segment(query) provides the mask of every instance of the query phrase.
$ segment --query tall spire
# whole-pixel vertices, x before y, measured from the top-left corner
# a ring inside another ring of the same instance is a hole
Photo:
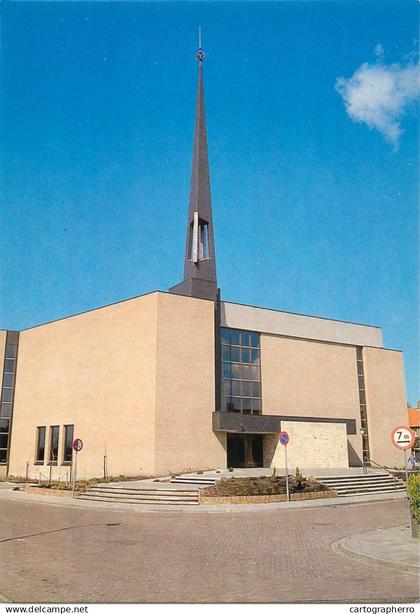
[[[204,102],[203,65],[205,55],[201,47],[201,27],[199,33],[199,46],[196,56],[198,63],[198,87],[196,107],[194,141],[188,217],[187,222],[186,245],[184,267],[184,280],[170,289],[170,292],[202,298],[216,300],[217,296],[217,288],[214,241],[212,217],[207,140]]]

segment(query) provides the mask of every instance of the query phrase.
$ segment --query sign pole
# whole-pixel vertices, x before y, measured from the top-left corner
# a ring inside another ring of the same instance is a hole
[[[409,522],[410,529],[412,532],[412,523],[410,499],[408,487],[408,474],[407,451],[408,449],[413,448],[415,441],[415,432],[407,426],[401,425],[392,430],[391,437],[391,442],[396,448],[404,452],[404,462],[406,486],[407,502],[408,506]]]
[[[404,461],[405,471],[406,487],[407,499],[408,509],[409,521],[410,531],[412,531],[412,520],[411,513],[410,500],[408,488],[408,469],[407,456],[407,452],[408,451],[404,450]]]
[[[75,498],[76,484],[77,463],[78,451],[78,450],[75,450],[75,464],[73,474],[73,479],[72,494],[72,498]]]
[[[285,474],[286,486],[286,493],[287,501],[290,501],[289,487],[288,472],[287,452],[287,445],[284,445],[285,455],[285,468],[286,476]]]

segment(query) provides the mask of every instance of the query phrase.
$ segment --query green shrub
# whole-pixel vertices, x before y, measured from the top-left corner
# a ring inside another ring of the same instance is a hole
[[[420,474],[412,474],[408,476],[408,486],[407,486],[410,503],[410,507],[413,518],[418,522],[420,522]]]

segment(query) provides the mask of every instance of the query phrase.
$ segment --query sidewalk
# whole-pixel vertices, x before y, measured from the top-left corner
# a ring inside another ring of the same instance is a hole
[[[369,563],[372,563],[402,571],[418,574],[420,573],[420,542],[412,538],[410,528],[404,525],[385,529],[379,529],[365,533],[348,536],[338,541],[333,544],[332,548],[358,560],[362,560]]]
[[[286,510],[297,510],[312,507],[331,507],[347,505],[366,504],[390,500],[406,498],[406,493],[387,493],[371,495],[365,495],[285,502],[276,503],[252,504],[195,505],[197,506],[120,503],[115,503],[74,499],[70,497],[58,497],[26,493],[22,490],[12,490],[9,484],[9,489],[5,488],[0,489],[0,500],[19,501],[25,503],[37,503],[47,505],[74,507],[81,509],[91,509],[109,511],[124,511],[140,513],[213,513],[258,512]]]

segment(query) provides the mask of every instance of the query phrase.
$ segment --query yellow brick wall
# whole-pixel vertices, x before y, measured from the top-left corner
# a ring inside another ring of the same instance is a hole
[[[212,430],[212,413],[215,407],[214,328],[214,303],[208,301],[161,293],[158,302],[158,331],[156,395],[156,471],[165,474],[199,469],[226,468],[226,433],[216,435]]]
[[[48,474],[48,444],[44,466],[34,465],[36,426],[47,426],[47,443],[50,425],[60,425],[60,454],[58,466],[53,468],[53,478],[65,475],[69,468],[61,465],[65,424],[75,424],[75,436],[83,439],[84,447],[78,456],[78,475],[82,477],[103,476],[103,455],[107,455],[108,475],[154,474],[157,304],[159,296],[155,293],[23,331],[20,336],[12,439],[9,474],[24,475],[28,461],[30,475],[35,476],[41,471]]]
[[[404,459],[403,453],[393,446],[390,439],[392,430],[396,427],[402,425],[408,425],[407,408],[404,375],[403,356],[401,352],[372,348],[363,348],[363,354],[368,426],[371,459],[382,465],[399,467],[403,465]]]

